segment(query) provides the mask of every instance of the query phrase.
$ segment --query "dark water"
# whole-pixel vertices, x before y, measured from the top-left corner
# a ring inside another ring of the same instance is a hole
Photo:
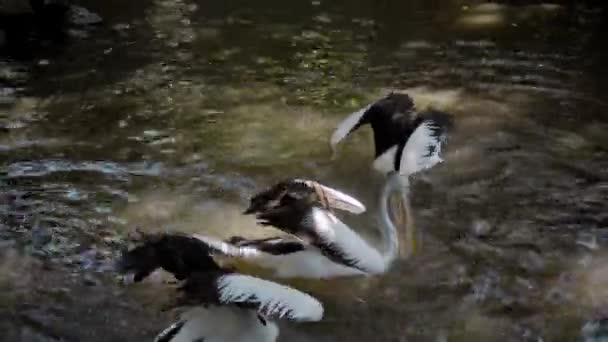
[[[608,259],[604,251],[608,240],[608,137],[605,26],[600,9],[583,5],[516,5],[453,1],[224,1],[83,1],[82,5],[106,18],[104,25],[94,30],[76,30],[67,45],[40,48],[31,60],[0,59],[2,90],[0,99],[0,234],[3,253],[0,304],[1,325],[10,341],[132,341],[150,338],[167,323],[168,315],[161,312],[157,287],[133,294],[119,287],[108,268],[126,238],[134,229],[193,231],[225,236],[237,233],[253,236],[265,233],[239,214],[252,192],[288,175],[316,178],[359,197],[372,208],[380,178],[371,169],[371,132],[356,133],[342,148],[336,160],[330,160],[328,138],[339,119],[391,90],[408,91],[420,108],[430,105],[454,113],[457,125],[443,164],[415,178],[412,197],[416,226],[424,240],[418,254],[385,276],[367,280],[310,285],[326,307],[326,319],[318,324],[286,325],[282,330],[283,341],[564,341],[577,339],[585,322],[608,314]],[[373,235],[372,228],[352,220],[353,225]]]

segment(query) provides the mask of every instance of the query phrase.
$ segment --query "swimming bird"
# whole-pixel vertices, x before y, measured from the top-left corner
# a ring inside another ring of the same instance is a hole
[[[355,199],[341,192],[311,180],[292,179],[281,182],[253,196],[245,214],[255,214],[261,225],[274,227],[290,235],[265,239],[251,240],[240,237],[234,237],[214,247],[227,254],[239,256],[263,268],[271,269],[276,277],[289,278],[315,278],[319,279],[385,273],[397,256],[404,256],[412,243],[409,209],[406,189],[400,176],[395,173],[388,177],[381,193],[380,204],[380,229],[382,237],[382,249],[377,249],[337,217],[330,209],[339,209],[357,213],[363,212],[366,208]],[[390,195],[395,191],[399,193],[401,202],[405,206],[399,206],[397,210],[405,210],[401,214],[408,219],[397,228],[390,216],[389,203]]]
[[[431,167],[443,161],[440,155],[443,146],[447,140],[448,133],[453,126],[453,120],[450,114],[431,109],[420,112],[416,110],[413,100],[409,95],[401,93],[391,93],[377,101],[351,114],[338,124],[330,139],[330,146],[335,155],[337,144],[350,134],[362,126],[368,124],[372,126],[375,149],[375,159],[373,163],[374,169],[385,174],[394,171],[407,176]]]
[[[274,320],[283,319],[294,321],[320,321],[323,316],[323,306],[318,300],[307,294],[290,287],[251,276],[237,273],[232,270],[220,267],[213,257],[218,251],[201,240],[191,236],[177,233],[173,234],[165,233],[147,236],[139,246],[123,253],[117,263],[117,269],[128,281],[140,282],[157,269],[161,268],[173,275],[181,284],[178,290],[180,294],[174,305],[188,308],[177,321],[157,335],[154,341],[161,342],[191,342],[195,341],[216,342],[275,342],[280,331]]]

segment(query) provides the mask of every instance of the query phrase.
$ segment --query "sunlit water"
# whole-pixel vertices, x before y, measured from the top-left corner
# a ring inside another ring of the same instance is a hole
[[[371,132],[366,129],[348,138],[333,161],[327,142],[335,124],[346,114],[393,90],[409,92],[419,107],[433,106],[455,114],[457,123],[442,165],[415,178],[411,194],[416,226],[422,238],[420,251],[385,276],[364,280],[295,283],[323,299],[327,316],[320,324],[284,325],[282,341],[471,341],[572,340],[580,336],[584,322],[608,314],[607,271],[608,130],[605,55],[598,10],[588,7],[567,8],[557,5],[516,6],[458,1],[255,2],[149,1],[84,3],[106,19],[104,27],[75,33],[68,46],[41,49],[32,61],[0,60],[0,110],[0,233],[3,240],[0,313],[11,340],[136,340],[153,336],[168,322],[169,314],[160,312],[162,284],[126,292],[112,278],[111,262],[134,230],[201,232],[223,237],[235,234],[254,236],[272,235],[241,214],[251,193],[282,178],[296,176],[315,178],[360,198],[371,210],[365,219],[347,218],[353,226],[374,239],[373,217],[380,177],[371,170],[372,153]]]

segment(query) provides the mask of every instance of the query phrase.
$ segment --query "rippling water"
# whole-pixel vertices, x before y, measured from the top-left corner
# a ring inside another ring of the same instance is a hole
[[[86,7],[105,17],[104,26],[75,35],[66,46],[43,49],[30,61],[0,60],[0,226],[3,248],[0,312],[11,340],[136,340],[154,335],[167,321],[156,287],[133,294],[115,285],[110,272],[111,261],[134,229],[194,231],[223,236],[268,234],[240,213],[252,192],[286,176],[314,177],[359,197],[372,209],[380,179],[371,169],[371,134],[367,129],[352,136],[332,161],[327,140],[339,119],[391,90],[408,91],[419,107],[432,106],[454,113],[457,125],[443,164],[415,178],[412,197],[416,225],[424,246],[414,258],[396,265],[393,273],[369,280],[303,284],[321,297],[327,308],[326,320],[317,324],[284,326],[283,341],[332,341],[342,337],[352,341],[533,341],[572,340],[580,336],[584,322],[607,315],[605,247],[608,241],[608,137],[605,46],[601,11],[588,6],[536,5],[525,6],[459,1],[379,1],[334,2],[316,1],[208,2],[190,0],[83,2]],[[349,221],[373,238],[372,216],[362,222]]]

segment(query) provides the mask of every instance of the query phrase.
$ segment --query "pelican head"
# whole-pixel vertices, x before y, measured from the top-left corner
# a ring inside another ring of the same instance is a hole
[[[315,181],[294,178],[280,182],[261,192],[255,195],[251,198],[249,207],[244,212],[244,214],[263,213],[275,208],[289,205],[296,202],[305,203],[315,206],[320,206],[326,209],[337,209],[347,211],[356,214],[363,213],[366,209],[362,203],[350,196],[337,190],[323,185]]]

